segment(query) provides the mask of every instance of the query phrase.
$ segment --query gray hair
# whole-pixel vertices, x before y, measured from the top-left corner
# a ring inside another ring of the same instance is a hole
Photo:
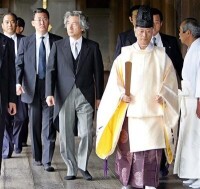
[[[67,27],[67,23],[70,16],[75,16],[79,17],[79,19],[80,25],[84,32],[85,31],[88,29],[89,29],[89,27],[88,23],[86,19],[86,16],[81,12],[83,11],[67,11],[64,16],[64,25],[66,29]]]
[[[194,38],[196,38],[200,37],[200,27],[198,21],[194,18],[187,18],[183,20],[184,25],[182,26],[183,32],[184,33],[188,30],[190,30]]]

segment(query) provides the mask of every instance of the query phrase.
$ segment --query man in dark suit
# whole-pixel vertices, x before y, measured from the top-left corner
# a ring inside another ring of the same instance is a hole
[[[121,52],[121,48],[125,46],[131,45],[136,42],[137,38],[136,40],[134,29],[136,22],[137,13],[140,6],[141,5],[135,5],[137,6],[133,6],[129,11],[129,19],[132,24],[133,28],[130,30],[123,32],[118,35],[116,49],[115,48],[114,60]]]
[[[21,132],[22,128],[25,123],[27,124],[28,114],[28,108],[26,103],[21,102],[21,97],[17,97],[17,113],[13,116],[9,116],[11,115],[7,114],[6,119],[6,125],[4,134],[3,147],[3,151],[2,155],[3,159],[10,158],[13,152],[14,149],[16,154],[17,153],[21,153],[22,149],[22,141]],[[15,33],[16,29],[16,22],[17,16],[13,13],[10,12],[3,15],[3,17],[2,28],[5,35],[10,38],[13,39],[14,43],[15,53],[15,58],[17,55],[17,51],[19,44],[21,38],[25,36],[18,34]]]
[[[152,43],[155,43],[155,45],[163,47],[165,47],[166,52],[172,61],[172,62],[177,73],[179,78],[181,78],[181,74],[183,65],[183,60],[179,45],[177,40],[176,37],[160,33],[160,30],[162,26],[163,22],[163,16],[160,10],[156,9],[157,8],[152,8],[153,17],[154,23],[154,28],[153,32]]]
[[[29,117],[31,137],[31,143],[33,157],[34,161],[34,165],[39,166],[43,165],[45,170],[49,172],[54,171],[54,169],[51,165],[51,163],[55,147],[56,134],[56,130],[53,124],[53,108],[48,106],[46,102],[45,95],[45,79],[46,65],[47,61],[50,51],[52,45],[54,41],[61,39],[61,37],[50,33],[48,33],[49,19],[49,12],[45,9],[41,8],[37,8],[33,13],[33,17],[32,24],[34,28],[35,26],[36,33],[21,39],[18,51],[18,55],[16,63],[17,83],[16,87],[17,95],[21,95],[21,100],[29,105]]]
[[[175,37],[161,33],[160,32],[163,22],[163,16],[160,10],[156,9],[157,8],[152,8],[153,19],[154,25],[153,32],[152,43],[157,46],[164,47],[167,54],[170,58],[171,59],[173,64],[176,71],[178,83],[180,83],[181,75],[183,64],[183,60],[182,56],[178,43],[177,39]],[[168,173],[168,166],[165,155],[164,150],[163,152],[160,170],[161,176],[166,176]],[[177,130],[171,131],[175,133],[173,134],[176,135]]]
[[[28,126],[29,120],[27,115],[27,118],[25,122],[22,127],[21,131],[22,147],[27,147],[28,145],[27,146],[28,134]],[[20,18],[22,17],[17,17],[16,28],[16,34],[22,34],[25,28],[25,23],[24,19]]]
[[[82,35],[88,27],[85,16],[79,11],[74,11],[70,12],[66,12],[64,18],[64,23],[69,36],[62,40],[55,42],[51,50],[51,51],[47,68],[46,83],[46,90],[47,102],[49,106],[55,105],[54,112],[54,120],[59,114],[60,142],[60,149],[61,155],[67,167],[67,176],[63,179],[70,180],[76,179],[77,171],[79,170],[83,176],[84,179],[88,180],[92,180],[92,177],[88,171],[87,168],[89,156],[92,150],[93,142],[93,120],[95,105],[98,106],[103,93],[103,85],[104,81],[102,56],[99,47],[98,43],[82,37]],[[77,161],[75,155],[75,142],[73,129],[75,125],[75,115],[77,115],[78,133],[81,139],[78,150]]]
[[[15,61],[14,46],[13,41],[4,35],[0,33],[0,154],[2,154],[2,149],[4,133],[5,125],[5,117],[7,113],[7,110],[10,115],[14,115],[16,112],[16,93],[15,88],[16,80],[15,75],[16,77],[15,66]],[[1,169],[1,164],[2,158],[0,155],[0,171]]]

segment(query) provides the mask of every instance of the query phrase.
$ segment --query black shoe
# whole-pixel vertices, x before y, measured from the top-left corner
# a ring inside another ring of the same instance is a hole
[[[2,159],[10,159],[11,157],[11,155],[2,155]]]
[[[28,146],[27,143],[23,142],[22,145],[22,147],[27,147]]]
[[[83,170],[79,168],[79,170],[81,173],[84,179],[90,181],[88,180],[92,180],[92,176],[90,174],[87,170],[85,171],[83,171]]]
[[[16,154],[20,154],[22,151],[22,149],[16,148],[14,149],[16,150],[14,150]]]
[[[48,172],[54,172],[55,170],[53,167],[47,164],[45,165],[44,166],[44,170]]]
[[[76,178],[76,176],[65,176],[64,179],[67,180],[75,180]]]
[[[160,170],[160,177],[166,177],[167,176],[169,172],[167,167],[163,168],[165,169]]]
[[[34,161],[33,164],[35,166],[42,166],[42,165],[41,161]]]

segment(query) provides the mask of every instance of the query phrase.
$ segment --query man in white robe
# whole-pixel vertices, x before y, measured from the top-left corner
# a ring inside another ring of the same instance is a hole
[[[124,102],[128,104],[124,122],[120,130],[118,130],[108,131],[114,135],[112,143],[111,153],[106,154],[110,155],[114,150],[116,142],[118,143],[116,161],[116,172],[125,189],[130,185],[137,188],[154,189],[159,185],[159,172],[162,149],[166,148],[167,142],[170,136],[170,129],[177,125],[178,115],[178,100],[177,95],[178,89],[175,71],[172,62],[165,52],[165,48],[155,47],[150,42],[153,31],[153,18],[149,6],[141,6],[138,11],[136,26],[136,32],[137,42],[130,46],[122,48],[122,53],[116,59],[113,64],[109,79],[97,113],[97,142],[96,151],[98,156],[102,158],[106,156],[103,150],[108,143],[109,139],[103,140],[103,134],[109,121],[118,108],[120,101]],[[125,62],[132,61],[132,68],[130,92],[131,96],[125,95]]]
[[[181,106],[181,115],[179,136],[176,155],[174,169],[174,173],[177,174],[181,178],[186,178],[190,180],[183,181],[184,184],[188,184],[191,188],[200,188],[200,98],[200,37],[200,29],[199,24],[196,19],[192,18],[187,18],[181,23],[179,33],[180,38],[181,42],[187,46],[188,48],[184,61],[182,73],[182,90],[180,94]]]

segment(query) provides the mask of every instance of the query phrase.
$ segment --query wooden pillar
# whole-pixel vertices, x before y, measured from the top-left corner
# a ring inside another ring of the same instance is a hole
[[[151,0],[150,2],[150,6],[154,8],[158,8],[157,9],[161,10],[162,6],[162,1],[158,0]]]
[[[84,12],[86,8],[86,0],[76,0],[76,10],[80,10]]]
[[[129,18],[129,13],[130,5],[129,0],[126,1],[122,0],[121,2],[122,6],[122,10],[123,12],[122,17],[123,21],[122,19],[123,25],[123,31],[126,31],[130,26],[130,22],[128,16]]]
[[[176,28],[177,30],[176,24],[176,20],[175,7],[174,0],[164,0],[162,6],[162,11],[164,18],[164,23],[163,28],[165,33],[171,35],[176,35]]]
[[[141,0],[141,3],[139,4],[144,5],[150,5],[150,0]]]
[[[113,62],[112,58],[115,51],[116,42],[117,40],[117,36],[119,32],[122,32],[122,27],[123,29],[121,22],[122,24],[122,18],[121,20],[122,15],[118,12],[120,4],[116,3],[116,0],[110,0],[110,8],[109,27],[108,33],[109,37],[109,52],[110,62]]]
[[[2,0],[1,3],[2,6],[0,7],[4,8],[8,8],[9,9],[10,2],[11,1],[7,0],[8,1]]]

